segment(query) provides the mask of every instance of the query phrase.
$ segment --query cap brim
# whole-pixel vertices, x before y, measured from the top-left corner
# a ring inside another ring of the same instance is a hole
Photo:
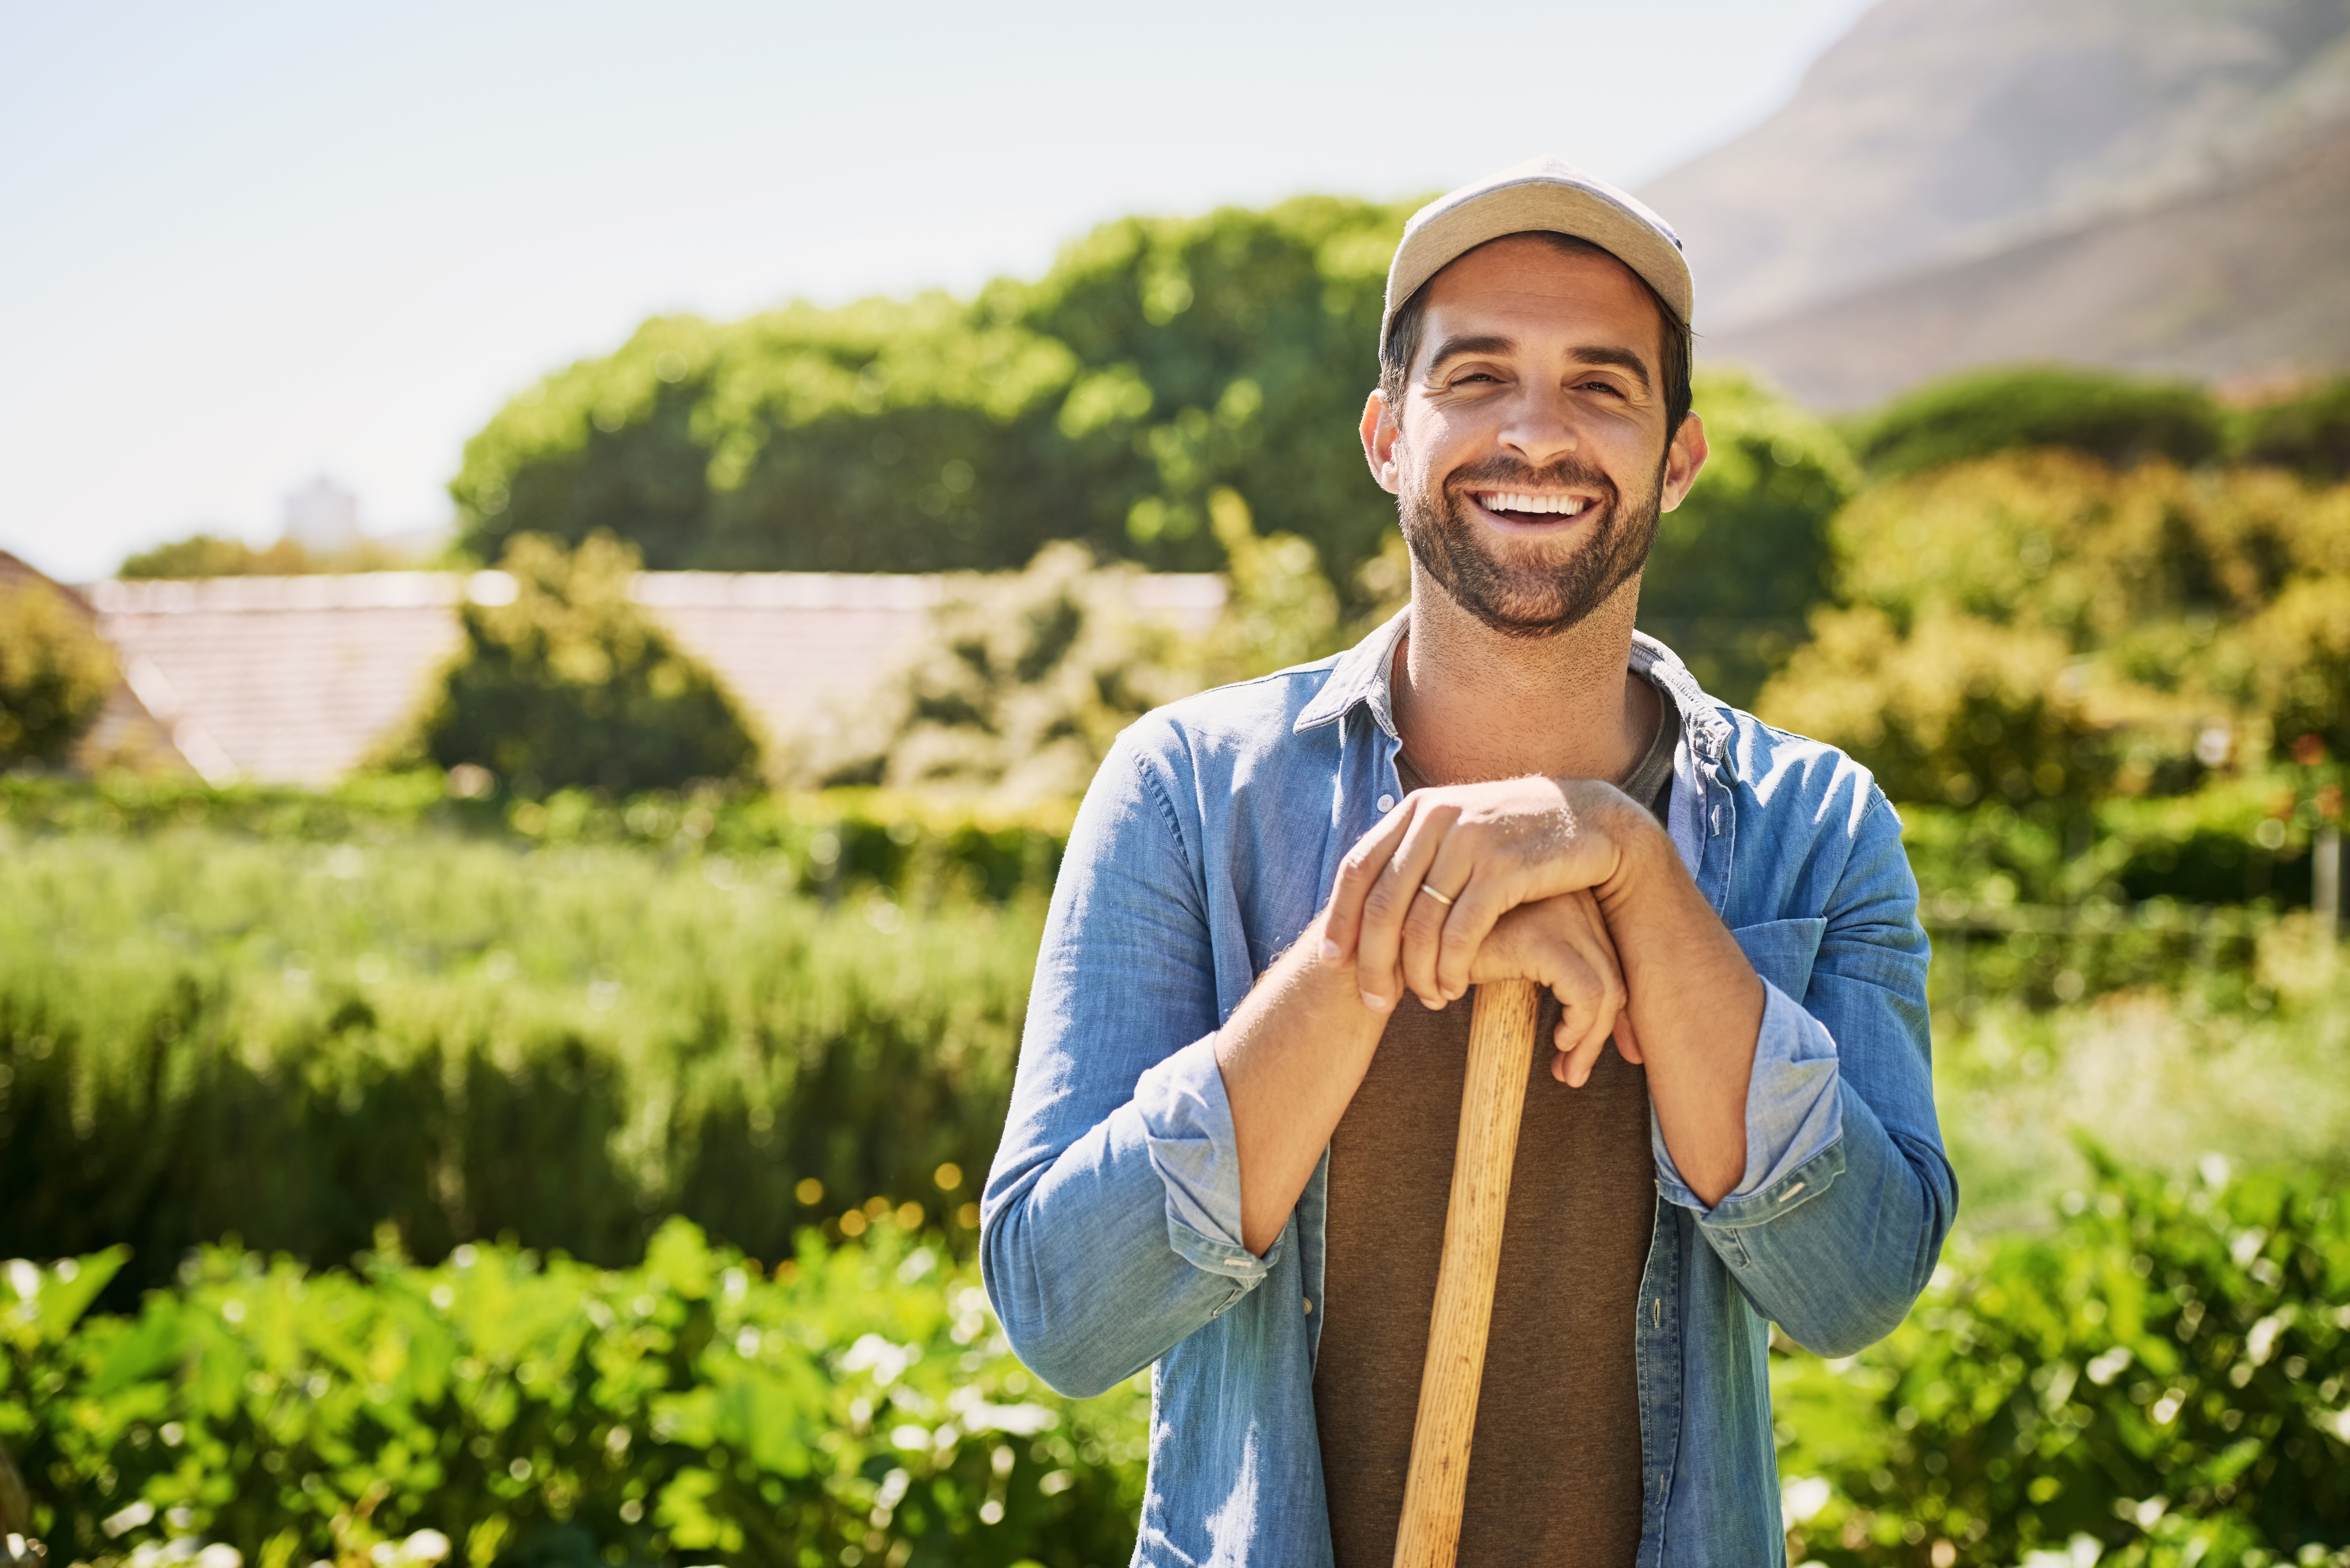
[[[1693,289],[1690,275],[1679,249],[1657,218],[1626,196],[1620,200],[1591,186],[1544,174],[1502,182],[1441,200],[1420,212],[1408,227],[1391,265],[1379,339],[1383,349],[1397,310],[1433,276],[1467,252],[1491,241],[1519,233],[1552,232],[1587,241],[1608,251],[1650,286],[1686,327],[1692,317]]]

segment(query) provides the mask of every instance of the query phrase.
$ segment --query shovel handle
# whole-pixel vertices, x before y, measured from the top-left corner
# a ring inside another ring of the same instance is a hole
[[[1471,1444],[1489,1333],[1503,1223],[1537,1024],[1540,992],[1534,981],[1510,981],[1477,986],[1442,1251],[1394,1563],[1395,1568],[1453,1568],[1458,1548]]]

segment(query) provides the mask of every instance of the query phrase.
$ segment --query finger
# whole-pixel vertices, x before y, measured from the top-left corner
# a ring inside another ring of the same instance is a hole
[[[1566,940],[1581,961],[1588,990],[1572,1012],[1577,1028],[1569,1054],[1567,1083],[1577,1088],[1586,1083],[1624,1007],[1626,993],[1617,958],[1605,924],[1586,898],[1570,897],[1575,918],[1561,921]]]
[[[1340,864],[1326,922],[1326,959],[1342,957],[1352,952],[1358,939],[1365,899],[1378,873],[1388,863],[1409,825],[1414,806],[1409,796],[1350,849]]]
[[[1629,1011],[1627,1006],[1617,1017],[1612,1036],[1620,1055],[1630,1064],[1644,1064],[1645,1059],[1638,1044],[1633,1026]]]
[[[1363,901],[1363,912],[1356,945],[1358,981],[1367,1006],[1391,1005],[1399,997],[1399,958],[1403,923],[1412,913],[1411,904],[1434,902],[1416,897],[1429,866],[1457,813],[1457,808],[1431,805],[1417,795],[1409,801],[1416,808],[1391,858],[1376,873]]]
[[[1478,955],[1492,936],[1500,920],[1519,906],[1509,887],[1509,878],[1481,866],[1469,873],[1449,911],[1433,951],[1433,985],[1449,1002],[1465,994],[1473,979]],[[1447,872],[1440,866],[1431,877],[1440,881]]]
[[[1454,929],[1461,917],[1460,894],[1471,876],[1472,854],[1463,849],[1457,819],[1437,846],[1406,910],[1399,934],[1399,963],[1406,986],[1432,1009],[1442,1007],[1465,993],[1467,967],[1477,948],[1472,940],[1461,959],[1461,984],[1446,986],[1440,972],[1440,958],[1460,944]],[[1429,888],[1452,897],[1441,899],[1430,895]]]

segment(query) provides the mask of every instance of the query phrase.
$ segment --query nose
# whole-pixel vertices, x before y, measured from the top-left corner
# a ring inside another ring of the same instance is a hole
[[[1539,468],[1575,452],[1579,444],[1573,416],[1574,403],[1564,387],[1529,380],[1513,399],[1500,435],[1503,445],[1534,467]]]

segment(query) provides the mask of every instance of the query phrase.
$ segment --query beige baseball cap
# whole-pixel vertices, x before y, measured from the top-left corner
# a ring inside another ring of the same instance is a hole
[[[1659,215],[1634,196],[1555,157],[1543,156],[1463,186],[1424,206],[1409,219],[1388,271],[1380,340],[1383,351],[1396,313],[1425,283],[1457,257],[1492,240],[1523,232],[1550,231],[1586,240],[1608,251],[1649,284],[1686,326],[1692,318],[1693,286],[1678,235]]]

